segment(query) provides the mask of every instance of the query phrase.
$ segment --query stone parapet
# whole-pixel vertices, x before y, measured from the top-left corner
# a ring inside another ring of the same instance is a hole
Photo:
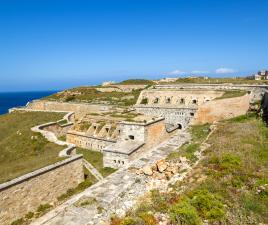
[[[57,201],[57,197],[65,193],[69,189],[75,187],[84,180],[83,173],[82,155],[77,155],[55,163],[19,177],[0,185],[0,203],[1,207],[0,214],[0,224],[6,225],[32,211],[36,211],[39,205],[48,203],[52,204]]]

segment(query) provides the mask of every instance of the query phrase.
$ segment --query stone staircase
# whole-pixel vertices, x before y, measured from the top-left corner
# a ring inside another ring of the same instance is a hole
[[[99,181],[103,180],[103,177],[95,167],[92,167],[94,166],[87,161],[88,160],[83,159],[83,165],[95,178]]]

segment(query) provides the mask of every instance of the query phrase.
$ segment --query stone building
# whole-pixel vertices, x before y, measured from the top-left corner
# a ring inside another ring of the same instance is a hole
[[[268,71],[267,70],[263,70],[261,71],[260,71],[256,74],[254,76],[256,81],[257,80],[268,80]]]
[[[124,121],[120,123],[119,127],[121,132],[116,143],[110,145],[103,149],[103,161],[104,167],[120,168],[127,164],[131,161],[137,158],[139,155],[156,146],[170,137],[171,133],[181,127],[176,126],[168,128],[163,118],[153,118],[152,120],[144,122],[128,122]]]

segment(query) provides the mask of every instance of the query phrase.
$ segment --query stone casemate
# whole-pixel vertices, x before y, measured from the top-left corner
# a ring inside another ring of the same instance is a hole
[[[139,122],[130,122],[124,121],[119,124],[120,128],[120,134],[116,143],[110,145],[103,149],[103,161],[104,167],[120,168],[137,158],[142,154],[156,146],[162,142],[168,139],[171,135],[178,127],[174,129],[167,128],[165,123],[164,118],[153,118],[149,121]]]

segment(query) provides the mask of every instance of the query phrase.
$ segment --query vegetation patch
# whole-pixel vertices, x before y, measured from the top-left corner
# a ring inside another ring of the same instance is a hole
[[[225,91],[223,95],[217,98],[214,99],[218,100],[216,99],[222,99],[231,98],[244,96],[247,92],[248,91],[234,90],[227,90],[229,91]]]
[[[90,163],[105,177],[116,171],[115,169],[108,167],[103,167],[103,154],[100,152],[89,150],[87,149],[77,148],[77,153],[79,154],[83,154],[83,157]]]
[[[267,149],[268,143],[268,129],[262,122],[251,115],[247,115],[218,123],[217,128],[207,141],[211,145],[204,152],[204,158],[185,180],[177,183],[173,185],[171,191],[162,193],[157,190],[152,191],[150,196],[145,196],[144,199],[138,206],[127,213],[127,217],[128,221],[135,221],[144,213],[150,214],[157,218],[158,213],[165,214],[170,224],[201,224],[205,221],[209,224],[268,224],[268,153]],[[203,141],[207,135],[208,124],[204,127],[200,126],[190,128],[193,135],[192,142],[198,143]],[[205,179],[198,179],[197,173],[205,175]],[[196,147],[190,145],[190,149],[196,149]],[[189,148],[189,143],[184,148]]]
[[[52,121],[56,121],[62,118],[64,114],[60,113],[40,112],[29,112],[19,111],[8,114],[0,115],[0,172],[0,183],[10,180],[24,174],[56,162],[63,159],[58,157],[59,152],[63,147],[47,141],[42,135],[31,131],[31,127]]]
[[[155,84],[155,82],[151,80],[141,79],[130,79],[123,81],[118,84],[125,85],[151,85]]]
[[[106,104],[123,106],[127,106],[134,105],[136,102],[139,96],[142,89],[133,90],[132,92],[123,92],[119,91],[105,92],[100,91],[95,87],[79,87],[71,89],[61,92],[46,97],[42,99],[47,100],[66,102],[74,102],[89,103],[100,104],[98,103]]]
[[[210,131],[210,124],[206,124],[202,125],[198,125],[192,126],[189,130],[189,131],[191,134],[192,138],[190,143],[186,143],[178,149],[178,151],[170,153],[170,154],[167,158],[167,160],[173,161],[171,160],[177,160],[181,157],[185,157],[192,162],[196,161],[197,159],[195,152],[199,150],[200,148],[201,143],[203,142],[209,133]]]

